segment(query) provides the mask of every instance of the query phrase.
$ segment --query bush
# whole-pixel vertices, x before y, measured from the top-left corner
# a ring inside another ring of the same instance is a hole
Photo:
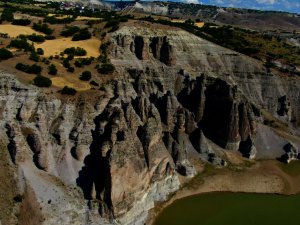
[[[45,39],[48,40],[53,40],[57,38],[53,35],[45,35]]]
[[[71,88],[67,86],[65,86],[60,92],[61,94],[66,95],[75,95],[77,91],[73,88]]]
[[[52,34],[54,30],[50,28],[49,28],[48,24],[42,23],[34,23],[33,25],[33,29],[37,31],[41,32],[47,35],[51,35]]]
[[[111,43],[110,42],[106,42],[101,44],[99,49],[102,54],[105,54],[107,50],[107,49]]]
[[[94,58],[92,57],[88,58],[84,58],[76,59],[75,64],[76,67],[82,67],[84,65],[90,65],[92,62]]]
[[[43,71],[42,70],[41,66],[34,64],[30,66],[29,66],[26,72],[30,74],[39,74]]]
[[[40,57],[36,52],[32,52],[29,57],[29,59],[33,61],[38,62],[40,61]]]
[[[81,56],[85,56],[87,53],[85,49],[78,47],[77,48],[73,47],[72,48],[68,48],[64,50],[64,54],[70,55]]]
[[[91,79],[92,75],[90,71],[86,71],[82,72],[82,73],[79,78],[81,80],[85,81],[89,81]]]
[[[33,81],[34,85],[38,86],[39,87],[50,87],[52,84],[51,78],[50,80],[49,78],[39,75],[35,77]]]
[[[115,70],[115,69],[114,65],[113,65],[109,63],[105,63],[103,64],[98,68],[98,72],[102,74],[109,74],[114,72]]]
[[[92,80],[91,82],[90,80],[90,84],[94,86],[99,86],[99,85],[96,81]]]
[[[51,64],[48,68],[48,73],[52,75],[56,75],[57,73],[57,69],[55,65],[53,64]]]
[[[34,64],[30,66],[22,63],[17,63],[19,64],[16,64],[15,68],[26,73],[33,74],[40,74],[42,70],[42,68],[38,65]]]
[[[15,39],[11,40],[11,41],[8,47],[13,47],[19,49],[23,49],[25,51],[31,51],[31,52],[35,50],[33,44],[28,43],[28,41],[26,39],[22,38],[17,38],[19,39]]]
[[[28,35],[26,36],[30,41],[35,42],[44,42],[45,41],[45,37],[43,35],[31,34],[33,35]]]
[[[37,48],[36,53],[39,55],[44,55],[44,50],[41,48]]]
[[[79,33],[74,34],[72,38],[72,41],[86,40],[91,38],[92,35],[91,34],[88,30],[89,29],[81,29],[79,32]]]
[[[12,22],[14,19],[13,12],[12,10],[8,8],[4,8],[4,9],[1,15],[1,21],[5,21]]]
[[[63,65],[65,68],[69,68],[71,65],[68,59],[64,59],[63,61]]]
[[[13,57],[12,51],[11,53],[8,49],[4,48],[1,48],[0,51],[0,60],[6,60]]]
[[[60,34],[65,37],[73,36],[74,34],[80,31],[80,28],[76,26],[66,26],[64,30],[63,31],[62,30]]]
[[[66,70],[69,72],[73,73],[75,70],[75,68],[71,66]]]
[[[17,63],[15,67],[16,69],[21,71],[26,72],[27,71],[29,66],[22,63]]]
[[[14,19],[12,22],[13,26],[14,25],[26,26],[31,24],[31,21],[28,19]]]

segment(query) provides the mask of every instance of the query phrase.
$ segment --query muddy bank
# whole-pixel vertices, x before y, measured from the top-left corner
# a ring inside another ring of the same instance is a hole
[[[296,161],[294,165],[286,165],[274,160],[268,160],[266,161],[261,161],[253,163],[253,164],[241,167],[231,167],[218,169],[210,166],[206,166],[201,173],[191,180],[186,182],[178,192],[169,197],[168,201],[162,203],[158,203],[154,209],[149,214],[147,224],[150,225],[154,223],[155,219],[163,209],[174,202],[175,200],[194,195],[211,192],[234,192],[279,194],[288,195],[292,195],[300,192],[300,171],[295,173],[294,170],[298,169],[293,167],[299,167],[300,163]]]

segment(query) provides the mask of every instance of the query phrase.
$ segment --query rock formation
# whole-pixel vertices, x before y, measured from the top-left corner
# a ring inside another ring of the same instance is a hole
[[[60,224],[143,224],[148,212],[157,201],[161,201],[180,187],[179,175],[192,177],[197,173],[193,161],[198,160],[207,161],[219,166],[226,166],[226,159],[214,149],[215,144],[224,150],[240,151],[247,158],[277,158],[285,154],[291,159],[298,158],[299,143],[292,142],[277,129],[268,125],[264,112],[268,112],[272,119],[285,126],[284,132],[296,136],[300,118],[300,106],[298,99],[300,92],[300,83],[298,79],[282,78],[278,75],[267,73],[264,68],[258,61],[216,45],[181,30],[151,28],[147,23],[142,26],[124,26],[109,36],[112,44],[109,55],[117,70],[118,79],[109,81],[105,95],[94,93],[93,98],[80,93],[75,98],[68,101],[44,90],[20,82],[11,74],[0,72],[0,138],[5,141],[12,160],[15,164],[21,192],[26,196],[33,195],[40,208],[39,212],[44,218],[43,225]]]

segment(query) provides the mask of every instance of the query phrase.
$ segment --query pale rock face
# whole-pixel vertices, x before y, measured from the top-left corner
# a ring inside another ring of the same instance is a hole
[[[296,158],[300,144],[281,136],[268,126],[262,124],[261,109],[269,112],[272,117],[288,124],[289,132],[296,135],[300,117],[300,82],[296,79],[284,79],[276,75],[267,74],[264,67],[257,61],[240,54],[218,46],[181,30],[163,29],[152,29],[145,23],[143,27],[125,26],[111,34],[111,51],[109,56],[120,77],[107,85],[107,95],[91,100],[79,95],[72,101],[65,101],[32,86],[20,83],[12,74],[0,73],[0,136],[6,143],[12,160],[18,168],[20,187],[25,196],[34,195],[45,225],[59,224],[64,225],[74,224],[89,225],[118,223],[123,224],[141,225],[145,220],[149,209],[153,208],[155,202],[164,200],[168,194],[180,188],[178,174],[193,177],[196,171],[192,162],[196,159],[207,161],[219,166],[226,166],[226,162],[215,148],[215,143],[219,148],[241,151],[244,156],[251,158],[276,158],[284,154],[290,159]],[[268,150],[263,146],[274,146]]]

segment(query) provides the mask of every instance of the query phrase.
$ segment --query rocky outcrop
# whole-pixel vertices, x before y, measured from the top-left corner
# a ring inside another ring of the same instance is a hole
[[[25,195],[32,195],[45,218],[43,224],[124,224],[143,224],[149,209],[153,207],[156,201],[161,201],[180,187],[179,175],[192,177],[197,173],[195,163],[202,161],[209,162],[218,166],[227,166],[224,150],[239,151],[247,158],[277,158],[286,153],[289,159],[294,159],[300,144],[291,138],[297,135],[297,128],[300,116],[300,106],[298,102],[300,84],[299,80],[283,79],[277,75],[268,74],[260,63],[247,57],[215,45],[181,30],[154,28],[137,24],[133,26],[125,26],[111,34],[111,43],[109,56],[119,77],[107,83],[105,96],[94,90],[89,96],[79,92],[74,98],[66,99],[27,84],[22,84],[12,74],[0,73],[0,116],[1,138],[5,140],[12,160],[18,168],[20,189]],[[285,125],[286,130],[280,130],[265,123],[264,111],[268,112],[271,118]],[[293,143],[292,147],[285,147],[289,143]]]

